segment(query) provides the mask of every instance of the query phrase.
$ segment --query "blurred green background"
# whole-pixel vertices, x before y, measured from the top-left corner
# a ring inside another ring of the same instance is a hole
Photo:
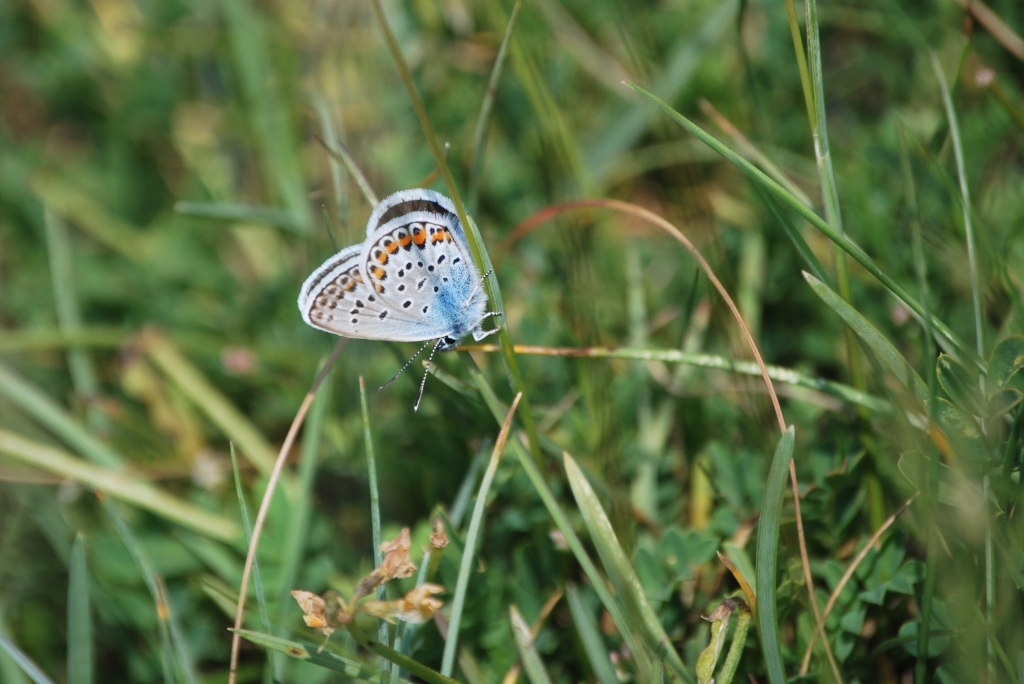
[[[624,84],[636,82],[757,164],[823,216],[822,177],[835,184],[845,232],[890,276],[979,354],[948,349],[972,389],[997,343],[1021,334],[1024,212],[1024,4],[1002,0],[969,14],[953,0],[823,2],[817,16],[832,180],[818,163],[784,2],[527,0],[518,12],[487,118],[480,112],[513,7],[507,0],[405,0],[383,5],[460,192],[494,264],[512,340],[522,345],[687,352],[686,362],[519,354],[523,390],[545,447],[540,472],[584,539],[590,517],[567,486],[560,451],[569,451],[585,470],[659,622],[690,669],[709,639],[704,616],[739,587],[713,553],[721,550],[753,583],[756,530],[779,429],[759,375],[702,368],[701,353],[726,369],[752,358],[731,316],[693,258],[672,238],[631,216],[596,208],[563,212],[525,234],[514,227],[557,202],[613,197],[670,220],[693,241],[733,296],[769,364],[796,370],[801,382],[776,382],[787,424],[795,426],[803,521],[819,609],[871,535],[920,487],[924,492],[858,563],[824,625],[833,659],[817,644],[790,497],[781,514],[777,594],[784,669],[795,676],[808,649],[811,675],[852,681],[1024,681],[1024,534],[1020,522],[1020,410],[1007,374],[1003,409],[966,410],[974,390],[950,390],[924,323],[863,268],[847,258],[849,301],[931,387],[932,405],[952,416],[929,440],[924,411],[877,351],[845,337],[842,319],[806,283],[796,234],[836,280],[834,248],[827,238]],[[336,247],[360,242],[371,207],[332,150],[344,146],[378,196],[423,185],[449,194],[369,1],[9,0],[0,4],[0,636],[0,681],[26,682],[13,647],[57,681],[191,681],[226,681],[234,605],[246,553],[228,443],[238,449],[241,492],[252,519],[293,416],[337,339],[303,325],[295,305],[299,285]],[[287,590],[350,592],[374,566],[367,464],[358,377],[365,377],[385,539],[410,526],[416,563],[437,506],[451,514],[451,536],[465,535],[466,511],[500,426],[471,378],[477,369],[506,403],[514,396],[501,355],[476,351],[442,356],[416,413],[420,363],[379,392],[417,345],[356,340],[347,345],[325,382],[270,510],[259,558],[274,634],[318,645]],[[460,681],[499,682],[520,657],[508,618],[510,604],[539,627],[534,645],[552,681],[644,681],[635,660],[516,459],[505,456],[491,489],[460,631]],[[349,681],[351,677],[246,646],[240,680]],[[443,639],[428,623],[404,644],[415,659],[439,669]],[[738,672],[766,681],[766,655],[752,630]],[[943,481],[912,478],[902,456],[944,462]],[[329,647],[373,671],[379,663],[339,631]],[[437,581],[451,593],[460,564],[455,550],[444,556]],[[932,53],[949,85],[958,124],[953,138]],[[931,618],[928,658],[916,652],[923,611]],[[154,595],[166,602],[169,622],[159,621]],[[261,628],[254,603],[246,625]]]

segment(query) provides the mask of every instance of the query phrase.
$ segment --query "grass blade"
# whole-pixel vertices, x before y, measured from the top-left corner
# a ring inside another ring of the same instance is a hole
[[[283,95],[283,80],[271,62],[269,46],[265,33],[263,15],[244,0],[224,0],[219,4],[222,9],[234,59],[244,93],[253,133],[260,148],[263,171],[268,183],[275,187],[280,198],[301,230],[308,233],[313,224],[304,186],[302,169],[295,151],[298,147],[294,139]]]
[[[169,604],[166,588],[153,569],[153,565],[140,546],[135,536],[110,499],[104,497],[103,502],[105,511],[112,521],[119,537],[131,556],[153,600],[159,636],[161,663],[165,682],[184,682],[188,684],[198,684],[199,679],[194,667],[194,660],[191,654],[189,645],[175,613]]]
[[[31,680],[37,684],[54,684],[54,681],[47,676],[24,652],[19,649],[4,635],[0,634],[0,646]]]
[[[367,476],[370,499],[371,527],[374,561],[374,568],[380,568],[383,561],[380,512],[380,495],[377,477],[376,460],[366,396],[364,378],[360,375],[359,380],[361,414],[367,465]],[[383,645],[387,646],[389,642],[389,634],[387,622],[381,620],[378,625],[378,639]],[[377,587],[377,599],[381,601],[386,600],[386,589],[383,584]],[[383,672],[387,672],[387,661],[382,661]]]
[[[909,389],[921,407],[927,406],[929,397],[927,385],[888,339],[862,315],[823,283],[805,272],[804,277],[818,296],[841,317],[858,336],[879,358],[888,370]]]
[[[466,204],[470,207],[476,209],[480,182],[483,172],[483,166],[486,130],[496,93],[499,80],[502,73],[507,53],[507,49],[513,30],[516,18],[521,7],[521,1],[517,1],[510,14],[502,41],[495,59],[477,120],[473,138],[472,159],[468,172],[468,187]]]
[[[493,275],[493,268],[476,224],[469,219],[461,197],[425,108],[414,86],[411,74],[383,12],[379,0],[371,0],[371,4],[397,68],[406,87],[408,95],[418,117],[425,136],[430,146],[465,232],[473,260],[480,273],[492,273],[483,283],[492,306],[498,311],[504,311],[500,289],[496,279]],[[525,387],[514,351],[507,323],[503,315],[498,336],[502,348],[503,358],[513,391],[523,393],[521,417],[528,436],[531,453],[536,460],[540,461],[540,450],[535,423],[525,391]]]
[[[70,235],[66,224],[53,212],[46,208],[44,212],[44,218],[53,292],[59,328],[63,331],[73,334],[83,328],[74,273],[74,258]],[[77,345],[71,345],[66,351],[69,372],[77,395],[86,403],[86,413],[90,427],[94,430],[101,430],[107,426],[106,416],[99,411],[93,402],[99,393],[96,373],[91,361],[85,350]]]
[[[211,513],[163,492],[132,473],[101,468],[82,461],[60,450],[27,439],[11,432],[0,430],[0,451],[18,460],[56,475],[102,491],[106,494],[137,506],[210,537],[229,542],[237,542],[239,530],[234,522],[221,516]]]
[[[273,468],[275,458],[273,449],[255,426],[192,364],[185,358],[169,340],[158,334],[150,332],[143,335],[142,345],[148,357],[217,426],[223,430],[224,434],[241,449],[243,455],[259,469],[266,476]]]
[[[687,681],[692,681],[692,676],[676,652],[642,591],[640,582],[627,556],[619,543],[609,520],[588,481],[569,454],[564,453],[564,463],[569,483],[586,525],[611,582],[623,603],[626,619],[633,624],[641,625],[647,637],[646,645],[652,653],[665,658],[676,673]]]
[[[551,684],[551,680],[536,649],[530,628],[514,604],[509,610],[513,635],[518,649],[523,668],[531,684]]]
[[[0,394],[51,431],[67,444],[88,460],[102,466],[113,468],[124,466],[125,458],[93,437],[59,405],[47,395],[2,364],[0,364]]]
[[[252,545],[252,527],[248,509],[245,499],[242,481],[239,470],[237,454],[232,443],[231,448],[232,467],[235,485],[235,491],[247,547]],[[254,558],[252,568],[253,587],[256,597],[259,614],[262,626],[265,631],[270,632],[270,622],[258,558]],[[269,660],[275,672],[275,678],[280,679],[278,658],[271,653]]]
[[[789,465],[793,455],[796,428],[790,426],[779,442],[770,467],[758,527],[756,559],[757,576],[757,605],[752,607],[756,615],[769,681],[773,684],[783,684],[787,681],[783,664],[777,609],[777,592],[776,572],[783,499],[786,489],[786,482]]]
[[[613,669],[609,652],[595,620],[588,610],[578,588],[569,585],[566,589],[566,597],[578,638],[587,656],[588,662],[599,684],[619,684],[620,680]]]
[[[174,211],[179,214],[185,216],[229,223],[244,223],[265,225],[297,233],[304,233],[305,230],[294,214],[278,208],[255,205],[225,203],[180,201],[174,204]]]
[[[453,597],[447,638],[442,659],[441,673],[450,677],[453,671],[463,607],[470,576],[472,574],[476,551],[482,530],[483,517],[489,491],[508,437],[514,415],[522,397],[521,392],[515,398],[502,426],[494,446],[488,466],[481,481],[466,537]]]
[[[91,684],[94,679],[94,651],[89,592],[90,578],[87,563],[84,536],[78,532],[72,545],[69,567],[68,610],[68,680],[70,684]]]
[[[926,311],[922,305],[891,277],[880,268],[860,247],[836,230],[807,206],[759,169],[754,166],[657,97],[641,87],[631,83],[625,84],[658,106],[671,118],[740,170],[752,181],[793,208],[827,237],[842,248],[921,318],[929,317],[935,330],[939,333],[937,338],[980,367],[984,367],[982,359],[943,322]]]

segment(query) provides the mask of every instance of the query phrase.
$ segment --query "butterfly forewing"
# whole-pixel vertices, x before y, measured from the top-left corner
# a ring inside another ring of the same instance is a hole
[[[460,332],[460,324],[470,312],[466,308],[468,292],[479,280],[451,229],[452,224],[440,224],[434,215],[417,212],[407,216],[410,222],[402,224],[393,219],[367,239],[362,258],[369,283],[381,300],[405,318],[419,322],[426,337],[437,337]]]

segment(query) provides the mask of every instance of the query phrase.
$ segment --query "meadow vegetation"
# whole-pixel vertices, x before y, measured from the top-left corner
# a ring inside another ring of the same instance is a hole
[[[1024,4],[1010,0],[858,0],[848,3],[724,0],[633,3],[626,0],[267,0],[13,0],[0,10],[0,682],[221,682],[229,680],[239,588],[246,586],[236,681],[619,682],[701,681],[1024,682],[1024,541],[1021,426],[1024,421]],[[374,199],[414,186],[448,194],[474,220],[470,240],[502,333],[435,358],[418,411],[420,362],[378,392],[420,345],[337,338],[304,325],[294,303],[305,276],[340,247],[362,241]]]

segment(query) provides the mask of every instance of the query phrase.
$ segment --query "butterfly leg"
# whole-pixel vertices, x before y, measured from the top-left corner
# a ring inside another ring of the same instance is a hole
[[[472,332],[475,341],[480,341],[489,336],[499,331],[499,326],[490,330],[484,330],[479,327]],[[481,321],[485,318],[497,316],[503,316],[503,312],[486,312],[482,318]]]

